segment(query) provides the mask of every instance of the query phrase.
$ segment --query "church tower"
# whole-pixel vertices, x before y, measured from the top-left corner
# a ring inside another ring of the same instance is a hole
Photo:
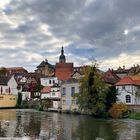
[[[64,53],[63,47],[62,45],[61,54],[59,58],[59,63],[65,63],[66,61],[66,59]]]

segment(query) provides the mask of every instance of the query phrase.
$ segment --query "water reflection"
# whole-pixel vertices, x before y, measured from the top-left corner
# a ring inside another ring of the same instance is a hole
[[[26,140],[30,139],[43,140],[95,140],[101,138],[105,140],[138,140],[140,136],[140,123],[139,121],[131,120],[105,120],[93,119],[92,117],[79,115],[78,117],[77,115],[61,114],[53,113],[39,112],[31,110],[0,110],[0,139],[5,138],[10,138],[14,139],[17,138],[21,140],[23,139]]]

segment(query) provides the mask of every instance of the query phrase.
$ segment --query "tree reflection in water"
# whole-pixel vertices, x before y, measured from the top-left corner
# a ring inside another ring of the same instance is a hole
[[[102,138],[106,140],[122,140],[131,139],[135,140],[139,139],[140,135],[140,123],[139,121],[131,120],[107,120],[95,119],[89,116],[77,115],[64,114],[54,113],[40,112],[32,110],[1,110],[0,113],[0,138],[6,138],[8,137],[13,138],[17,138],[22,139],[20,138],[27,137],[33,139],[45,140],[49,139],[58,140],[93,140],[97,138],[97,137]]]

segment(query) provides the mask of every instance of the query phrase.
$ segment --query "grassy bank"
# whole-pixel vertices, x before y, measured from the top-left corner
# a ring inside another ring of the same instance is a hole
[[[133,119],[140,120],[140,112],[138,113],[130,113],[128,117],[129,119]]]

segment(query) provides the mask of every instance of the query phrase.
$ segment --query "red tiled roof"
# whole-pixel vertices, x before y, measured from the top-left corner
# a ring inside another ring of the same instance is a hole
[[[136,85],[140,85],[140,75],[133,75],[135,76],[130,76],[133,81],[135,81],[135,82]]]
[[[133,79],[132,81],[132,78],[127,76],[127,77],[122,78],[120,81],[115,84],[116,86],[127,85],[136,85],[136,83]]]
[[[50,93],[51,89],[51,86],[45,86],[41,91],[41,93]]]
[[[73,72],[73,63],[56,63],[56,65],[55,76],[60,80],[66,80],[70,79]]]
[[[71,78],[71,74],[73,73],[69,72],[57,72],[57,70],[55,74],[59,81],[60,80],[67,80]]]
[[[5,69],[10,70],[26,70],[22,67],[8,67]]]
[[[106,83],[113,84],[117,83],[120,79],[113,71],[109,69],[108,71],[104,73],[102,77],[103,79]]]
[[[69,69],[73,70],[73,63],[56,63],[56,69],[62,68],[65,69]]]
[[[28,71],[22,67],[7,67],[6,70],[10,73],[28,73]]]

